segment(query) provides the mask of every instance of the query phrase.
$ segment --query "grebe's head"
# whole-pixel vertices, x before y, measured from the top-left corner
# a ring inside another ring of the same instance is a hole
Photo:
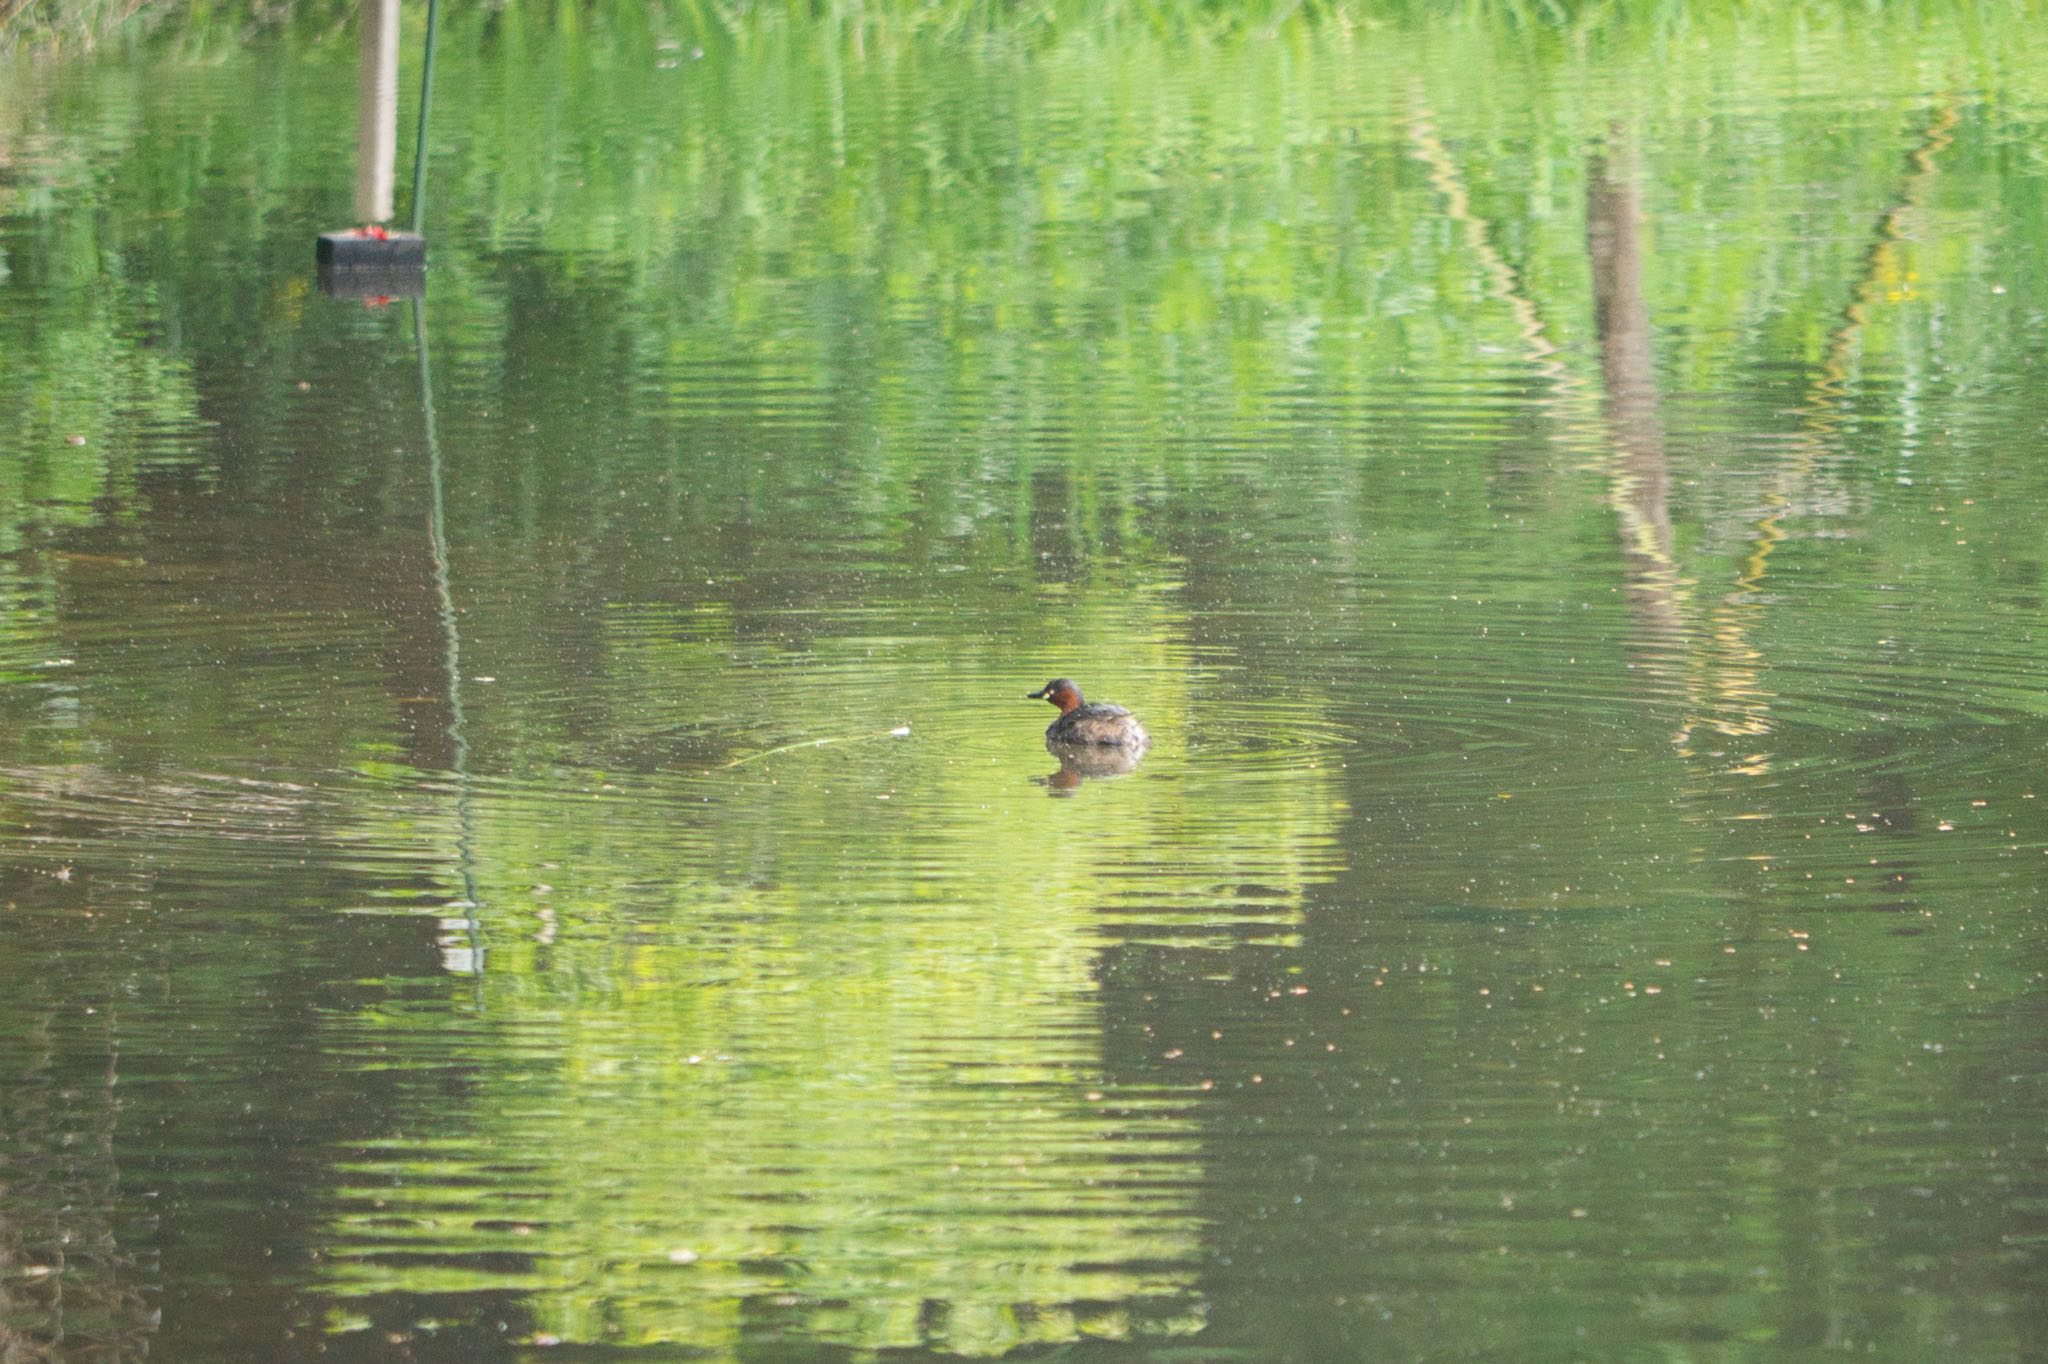
[[[1082,705],[1082,697],[1078,686],[1069,679],[1060,678],[1049,682],[1040,690],[1027,694],[1027,699],[1044,699],[1058,708],[1064,714]]]

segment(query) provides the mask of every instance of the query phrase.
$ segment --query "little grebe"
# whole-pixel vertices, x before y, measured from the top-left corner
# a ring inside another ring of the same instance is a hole
[[[1080,690],[1072,680],[1062,678],[1051,681],[1038,691],[1027,694],[1027,699],[1044,699],[1059,708],[1061,714],[1046,730],[1047,745],[1094,745],[1140,750],[1149,746],[1149,736],[1140,722],[1124,707],[1107,703],[1084,703]]]

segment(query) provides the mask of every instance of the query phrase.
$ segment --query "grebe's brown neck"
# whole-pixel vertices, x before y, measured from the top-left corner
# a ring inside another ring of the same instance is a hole
[[[1048,683],[1038,691],[1027,694],[1027,699],[1043,699],[1056,706],[1063,715],[1083,706],[1082,695],[1077,685],[1069,679],[1060,678]]]

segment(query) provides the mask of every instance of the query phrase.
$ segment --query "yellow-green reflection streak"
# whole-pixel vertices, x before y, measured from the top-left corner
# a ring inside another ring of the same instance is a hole
[[[715,615],[649,608],[610,613],[609,684],[621,695],[740,693],[754,733],[835,735],[870,701],[841,683],[910,702],[908,736],[822,748],[795,741],[747,760],[648,772],[558,771],[545,782],[485,782],[474,791],[479,896],[498,911],[476,1030],[451,1039],[394,1010],[338,1021],[334,1044],[402,1067],[481,1062],[475,1092],[437,1117],[432,1138],[395,1134],[347,1158],[322,1279],[346,1328],[349,1301],[391,1292],[517,1290],[546,1335],[734,1350],[749,1303],[780,1302],[818,1336],[869,1350],[934,1345],[976,1355],[1091,1336],[1176,1334],[1199,1326],[1199,1140],[1186,1108],[1211,1075],[1134,1089],[1109,1082],[1098,971],[1104,945],[1164,932],[1180,945],[1294,942],[1304,894],[1328,875],[1346,808],[1338,766],[1200,769],[1188,757],[1189,680],[1171,616],[1154,602],[1081,598],[1067,645],[1082,654],[1121,645],[1119,670],[1140,679],[1161,749],[1132,775],[1055,800],[1037,780],[1054,764],[1038,744],[1044,714],[986,680],[1017,665],[912,641],[878,670],[873,639],[816,639],[801,665],[725,671],[751,657]]]
[[[1890,288],[1906,272],[1898,261],[1911,216],[1938,170],[1937,158],[1950,144],[1959,117],[1952,102],[1944,102],[1933,111],[1907,161],[1907,169],[1894,202],[1881,214],[1846,303],[1802,405],[1800,427],[1762,500],[1763,511],[1733,587],[1710,613],[1704,629],[1713,646],[1716,710],[1690,719],[1678,738],[1682,750],[1700,722],[1728,737],[1759,737],[1771,733],[1771,692],[1764,682],[1765,654],[1752,640],[1766,611],[1763,587],[1773,553],[1786,537],[1783,520],[1798,509],[1802,493],[1819,465],[1835,448],[1852,360],[1869,320],[1870,305],[1888,291],[1896,301],[1910,296],[1908,291]],[[1767,760],[1761,753],[1744,760],[1747,771],[1767,771]]]

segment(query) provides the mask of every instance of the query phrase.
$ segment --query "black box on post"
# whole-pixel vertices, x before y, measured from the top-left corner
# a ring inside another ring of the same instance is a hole
[[[388,271],[423,270],[426,264],[426,245],[423,236],[407,232],[384,232],[380,230],[350,229],[319,234],[316,249],[316,264],[338,270],[376,269]]]

